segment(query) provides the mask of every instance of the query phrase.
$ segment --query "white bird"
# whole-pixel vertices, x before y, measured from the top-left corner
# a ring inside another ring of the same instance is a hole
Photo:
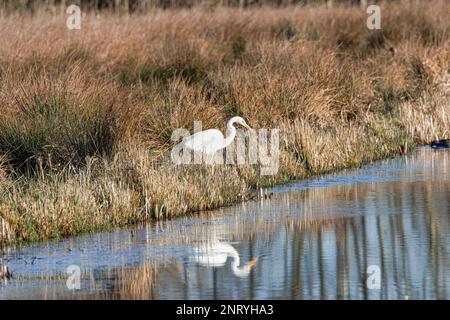
[[[218,241],[214,241],[212,242],[206,243],[198,245],[194,248],[194,255],[191,259],[195,262],[201,265],[209,267],[223,267],[226,263],[227,259],[229,256],[233,259],[231,265],[232,270],[235,275],[242,278],[248,276],[252,268],[256,265],[258,258],[251,259],[246,265],[240,266],[240,260],[239,255],[237,251],[234,247],[227,243]]]
[[[229,120],[227,124],[227,128],[228,134],[226,138],[224,136],[222,132],[217,129],[210,129],[198,132],[190,136],[184,138],[182,143],[186,148],[194,151],[195,152],[200,152],[209,155],[213,155],[219,150],[225,148],[232,143],[236,135],[236,129],[234,126],[235,123],[239,124],[246,128],[251,130],[243,118],[238,116],[235,116]]]

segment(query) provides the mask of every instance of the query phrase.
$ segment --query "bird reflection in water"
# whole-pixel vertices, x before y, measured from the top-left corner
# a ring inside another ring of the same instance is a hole
[[[250,260],[244,265],[240,265],[240,259],[239,254],[233,246],[225,242],[219,241],[214,241],[196,245],[193,250],[194,254],[191,259],[193,261],[205,267],[222,267],[226,264],[228,257],[232,257],[231,267],[233,274],[238,277],[243,278],[248,276],[251,270],[256,264],[258,260],[257,257]]]

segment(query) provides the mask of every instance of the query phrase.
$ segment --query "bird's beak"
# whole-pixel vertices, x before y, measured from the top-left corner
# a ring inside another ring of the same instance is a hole
[[[249,268],[250,269],[254,267],[258,261],[258,257],[251,259],[247,264],[247,265]]]
[[[250,130],[252,130],[252,128],[244,122],[242,125],[246,128]]]

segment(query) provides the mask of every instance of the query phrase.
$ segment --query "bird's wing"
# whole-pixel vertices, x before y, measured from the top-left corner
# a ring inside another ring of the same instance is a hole
[[[221,131],[214,129],[210,129],[203,131],[199,132],[185,138],[184,137],[183,144],[188,148],[197,151],[202,151],[212,149],[216,148],[214,147],[220,148],[223,143],[224,137]]]

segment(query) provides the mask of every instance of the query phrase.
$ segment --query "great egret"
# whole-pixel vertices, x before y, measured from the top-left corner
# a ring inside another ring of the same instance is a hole
[[[192,260],[201,265],[209,267],[223,267],[226,263],[227,259],[229,256],[233,258],[231,265],[232,270],[235,275],[242,278],[248,276],[248,275],[257,262],[257,258],[252,259],[246,264],[240,267],[240,260],[239,255],[235,248],[229,244],[224,242],[218,241],[212,241],[214,242],[205,243],[198,245],[194,248],[194,255],[192,258]]]
[[[236,135],[236,129],[234,126],[235,123],[239,124],[246,128],[252,130],[250,128],[242,117],[236,116],[228,120],[227,126],[228,136],[225,138],[222,132],[217,129],[210,129],[198,132],[190,136],[184,138],[182,143],[186,148],[194,151],[195,152],[200,152],[209,155],[214,155],[217,151],[226,147],[231,144]]]

